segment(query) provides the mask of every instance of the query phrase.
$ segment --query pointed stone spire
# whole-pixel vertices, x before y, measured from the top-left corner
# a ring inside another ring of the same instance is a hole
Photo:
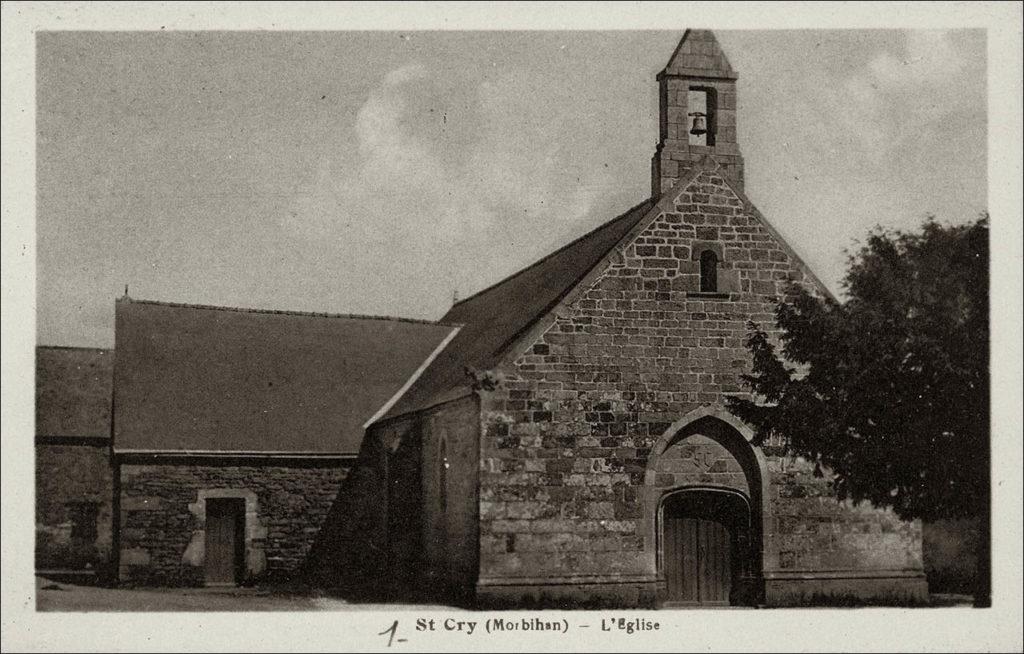
[[[652,195],[658,197],[708,155],[715,159],[729,178],[742,188],[744,175],[743,160],[736,139],[736,74],[713,33],[707,30],[686,30],[664,70],[658,75],[660,102],[659,141],[652,163]]]
[[[718,78],[735,80],[737,76],[711,30],[699,30],[687,29],[661,75],[669,75]]]

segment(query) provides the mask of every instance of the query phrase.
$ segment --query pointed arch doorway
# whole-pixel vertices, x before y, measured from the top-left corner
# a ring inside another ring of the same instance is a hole
[[[751,443],[753,431],[719,407],[703,407],[691,412],[665,430],[654,444],[645,479],[645,529],[652,547],[648,550],[650,568],[657,574],[657,604],[666,607],[685,607],[757,605],[763,596],[763,556],[764,526],[770,518],[767,487],[768,473],[764,454]]]

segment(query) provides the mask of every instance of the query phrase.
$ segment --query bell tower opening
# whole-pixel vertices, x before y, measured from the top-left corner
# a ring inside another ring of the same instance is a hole
[[[742,189],[744,174],[742,157],[736,139],[736,75],[712,32],[705,30],[687,30],[665,68],[657,77],[659,85],[659,142],[652,163],[652,194],[657,197],[671,188],[706,156],[711,155],[722,168],[724,174]]]
[[[705,87],[692,87],[688,90],[687,97],[688,116],[687,127],[689,145],[702,146],[714,146],[715,140],[714,118],[715,114],[714,89]]]

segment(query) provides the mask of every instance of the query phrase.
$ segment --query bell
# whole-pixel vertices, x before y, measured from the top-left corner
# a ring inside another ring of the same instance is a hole
[[[699,136],[707,133],[706,124],[706,119],[704,113],[696,112],[692,114],[693,118],[693,123],[689,133]]]

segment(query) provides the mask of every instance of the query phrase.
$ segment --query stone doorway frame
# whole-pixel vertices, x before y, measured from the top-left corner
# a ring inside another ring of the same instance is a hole
[[[198,490],[196,501],[188,505],[189,512],[195,516],[195,523],[190,542],[182,558],[183,564],[190,565],[203,571],[205,567],[206,523],[206,504],[208,499],[243,499],[245,504],[244,519],[244,575],[243,582],[263,573],[266,568],[265,543],[268,529],[259,521],[258,498],[255,492],[247,489],[234,489],[216,488]]]
[[[688,436],[685,432],[700,427],[699,423],[714,424],[742,440],[745,445],[742,449],[749,453],[748,461],[738,461],[743,468],[751,494],[747,501],[750,508],[751,540],[752,596],[747,603],[761,602],[763,595],[763,570],[767,537],[771,520],[769,485],[770,480],[767,462],[761,449],[752,445],[754,434],[752,429],[720,406],[704,406],[690,412],[672,424],[657,438],[647,462],[643,492],[644,515],[640,527],[645,540],[644,567],[657,581],[657,596],[663,598],[666,588],[666,581],[661,561],[662,534],[661,507],[665,497],[686,490],[730,490],[738,493],[737,489],[724,489],[703,484],[663,488],[655,485],[656,471],[660,457],[680,440]]]

